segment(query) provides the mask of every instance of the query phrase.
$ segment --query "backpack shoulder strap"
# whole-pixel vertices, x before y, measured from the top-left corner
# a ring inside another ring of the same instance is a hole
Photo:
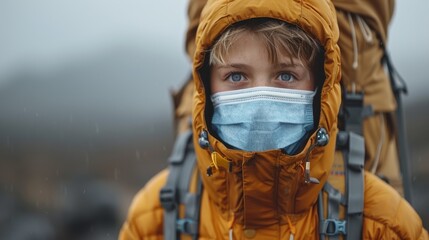
[[[343,179],[345,188],[344,194],[327,182],[320,193],[318,202],[319,222],[320,239],[327,237],[331,240],[339,239],[340,235],[345,239],[362,239],[363,212],[364,202],[364,175],[363,171],[364,159],[364,141],[362,136],[350,131],[340,131],[337,137],[337,149],[341,150],[343,155],[345,175]],[[340,215],[340,206],[345,206],[346,212],[344,220]],[[323,191],[327,196],[327,200],[324,202]]]
[[[160,192],[160,200],[161,204],[164,209],[164,238],[170,240],[180,239],[180,234],[183,233],[193,235],[195,239],[198,235],[199,213],[202,188],[202,184],[198,174],[197,189],[196,193],[190,193],[189,189],[193,174],[195,170],[196,160],[192,139],[192,131],[187,131],[178,136],[174,145],[172,153],[168,160],[169,162],[169,174],[165,185]],[[182,203],[185,207],[185,214],[184,218],[180,218],[179,213],[179,207]]]
[[[347,216],[346,218],[348,223],[347,230],[347,239],[353,239],[350,237],[361,239],[362,234],[364,197],[364,177],[363,175],[365,146],[363,137],[353,132],[348,132],[348,145],[347,150],[344,150],[344,157],[347,169],[346,174],[346,182]]]
[[[338,133],[336,141],[337,149],[341,151],[343,162],[341,162],[344,170],[344,177],[336,180],[342,182],[341,186],[344,186],[344,194],[327,182],[323,188],[327,196],[327,200],[325,204],[322,192],[319,195],[319,225],[321,240],[327,236],[331,239],[338,239],[340,235],[344,235],[344,239],[361,239],[362,233],[363,218],[364,198],[364,171],[365,151],[364,140],[362,136],[362,119],[372,114],[372,108],[363,106],[363,94],[353,93],[344,93],[344,99],[340,115],[343,121],[343,130]],[[340,214],[340,205],[345,206],[345,216],[342,220]]]

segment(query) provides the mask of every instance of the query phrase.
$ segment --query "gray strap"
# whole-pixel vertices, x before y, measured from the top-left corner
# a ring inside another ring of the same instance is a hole
[[[324,187],[328,194],[328,219],[325,220],[323,224],[323,228],[326,232],[327,233],[334,233],[328,238],[331,240],[335,240],[339,239],[340,232],[338,230],[336,222],[339,218],[340,205],[341,199],[341,193],[337,190],[332,187],[328,182]],[[347,234],[344,231],[343,234]],[[345,230],[345,227],[342,229]]]
[[[176,229],[176,221],[178,214],[177,198],[175,182],[174,183],[173,179],[179,179],[180,170],[176,167],[171,167],[170,165],[170,169],[166,185],[161,189],[160,196],[161,205],[163,206],[164,210],[164,239],[171,240],[178,239],[178,235]]]
[[[364,93],[356,93],[346,92],[344,94],[344,98],[343,102],[346,113],[345,120],[345,130],[348,132],[354,132],[362,135],[362,120],[366,117],[373,115],[373,110],[371,105],[365,106],[363,104]]]
[[[345,235],[347,234],[346,229],[346,221],[342,220],[339,220],[339,216],[340,204],[345,205],[346,201],[343,195],[336,189],[331,185],[329,183],[325,183],[323,190],[328,194],[328,207],[327,212],[328,214],[327,219],[323,219],[320,222],[320,230],[321,234],[328,236],[330,240],[334,240],[339,239],[339,234]]]
[[[181,164],[182,170],[181,168],[180,178],[176,179],[176,181],[179,181],[178,186],[178,199],[180,203],[185,204],[187,199],[187,198],[191,197],[187,195],[189,195],[189,186],[192,175],[193,169],[194,171],[196,157],[195,156],[195,150],[194,152],[192,141],[188,144],[186,153],[187,152],[185,161]]]
[[[396,100],[397,106],[396,113],[397,127],[397,131],[396,136],[398,147],[399,161],[403,184],[404,192],[404,196],[411,205],[413,204],[412,197],[411,170],[411,162],[409,157],[408,148],[408,143],[406,131],[405,126],[405,119],[403,110],[402,95],[408,93],[407,87],[405,81],[399,74],[390,59],[389,55],[385,49],[384,59],[389,73],[390,83]]]
[[[180,226],[183,233],[189,234],[193,236],[193,239],[198,239],[199,222],[201,202],[202,188],[203,188],[201,178],[199,174],[198,175],[197,186],[197,190],[196,194],[193,194],[189,193],[185,201],[185,217],[184,219],[180,219],[184,224]],[[180,223],[177,224],[180,225]]]
[[[324,186],[324,191],[328,193],[329,196],[336,196],[332,198],[334,199],[340,204],[344,206],[347,204],[345,196],[339,191],[332,186],[328,181]]]
[[[185,157],[186,151],[185,151],[189,141],[191,140],[192,132],[193,131],[188,130],[178,136],[175,142],[172,153],[167,161],[171,164],[178,164],[182,163],[185,159]]]
[[[364,156],[365,147],[364,146],[364,141],[363,137],[359,135],[349,131],[349,144],[348,153],[344,156],[347,164],[346,179],[347,179],[346,183],[347,207],[347,239],[361,239],[362,233],[363,210],[364,204],[364,180],[363,176]]]
[[[320,240],[325,240],[325,232],[324,232],[322,227],[324,220],[324,215],[323,198],[323,191],[321,191],[319,192],[318,201],[318,209],[319,227],[319,234]]]
[[[183,184],[178,181],[183,176],[191,176],[189,175],[182,175],[183,170],[188,164],[184,164],[186,153],[187,147],[191,139],[192,133],[193,132],[189,131],[178,136],[178,137],[173,148],[173,151],[169,159],[169,173],[166,184],[160,191],[160,202],[164,209],[164,239],[171,240],[179,239],[179,232],[177,231],[178,203],[183,194],[177,192],[177,190],[182,191],[183,186],[178,187]]]
[[[346,229],[346,239],[361,239],[362,234],[364,198],[364,172],[363,172],[365,152],[364,140],[362,136],[351,131],[340,131],[337,136],[337,148],[343,152],[346,172],[346,197],[341,199],[342,204],[346,203],[347,210],[346,221],[343,223],[339,221],[335,222],[336,228],[341,230],[345,225]],[[331,191],[329,184],[324,187],[324,191]],[[338,197],[334,191],[331,195],[338,199]]]

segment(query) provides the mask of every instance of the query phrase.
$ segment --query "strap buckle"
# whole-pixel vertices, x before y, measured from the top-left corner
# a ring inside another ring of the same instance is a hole
[[[176,222],[176,229],[182,233],[190,234],[191,235],[196,234],[197,230],[197,225],[195,221],[191,219],[185,218],[183,219],[178,219]]]
[[[333,236],[341,234],[346,235],[346,222],[345,220],[327,219],[323,221],[322,232],[328,236]]]
[[[167,211],[171,211],[175,209],[176,207],[176,200],[175,202],[176,196],[176,191],[172,188],[165,187],[161,189],[160,194],[160,201],[163,208]]]

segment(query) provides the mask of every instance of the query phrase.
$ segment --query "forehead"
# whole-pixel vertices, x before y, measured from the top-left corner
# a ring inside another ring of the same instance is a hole
[[[228,40],[227,47],[219,53],[223,52],[223,56],[221,56],[224,61],[216,64],[224,64],[238,62],[251,59],[268,61],[271,64],[277,65],[284,64],[295,64],[305,66],[307,65],[295,55],[292,55],[290,51],[280,44],[274,42],[262,35],[248,30],[238,32],[234,37],[232,37]]]

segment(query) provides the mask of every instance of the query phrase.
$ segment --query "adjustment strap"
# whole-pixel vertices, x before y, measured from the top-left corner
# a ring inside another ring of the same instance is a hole
[[[188,193],[185,200],[185,217],[182,219],[178,219],[176,224],[177,230],[183,233],[188,234],[193,236],[193,239],[198,239],[199,223],[200,212],[201,204],[201,198],[203,187],[201,178],[197,169],[195,169],[197,172],[197,191],[195,194],[191,193]]]
[[[191,138],[192,134],[191,130],[179,135],[173,148],[173,152],[169,158],[169,173],[166,184],[160,191],[160,200],[161,204],[164,209],[164,239],[171,240],[179,239],[178,231],[176,231],[176,221],[178,217],[178,203],[183,202],[184,196],[182,192],[185,184],[181,183],[187,179],[189,184],[189,179],[181,176],[191,176],[189,175],[182,175],[182,170],[189,171],[189,165],[194,165],[194,163],[184,163],[185,158],[189,142],[192,144]],[[178,180],[182,178],[182,182]],[[179,194],[177,191],[179,188]]]
[[[334,240],[339,239],[339,234],[345,235],[347,234],[346,227],[346,220],[339,220],[340,204],[345,205],[346,201],[345,197],[340,192],[327,182],[324,186],[323,190],[328,194],[328,214],[327,219],[323,219],[320,223],[320,230],[321,234],[328,236],[330,240]]]
[[[362,229],[364,198],[364,174],[363,170],[364,164],[364,152],[365,150],[363,137],[350,131],[348,135],[349,136],[348,153],[344,155],[347,165],[346,177],[347,195],[347,239],[361,239]]]
[[[364,106],[363,103],[364,93],[355,93],[347,92],[344,97],[344,101],[345,115],[345,130],[348,131],[354,132],[358,134],[362,135],[362,120],[368,116],[373,115],[373,111],[372,106]]]

